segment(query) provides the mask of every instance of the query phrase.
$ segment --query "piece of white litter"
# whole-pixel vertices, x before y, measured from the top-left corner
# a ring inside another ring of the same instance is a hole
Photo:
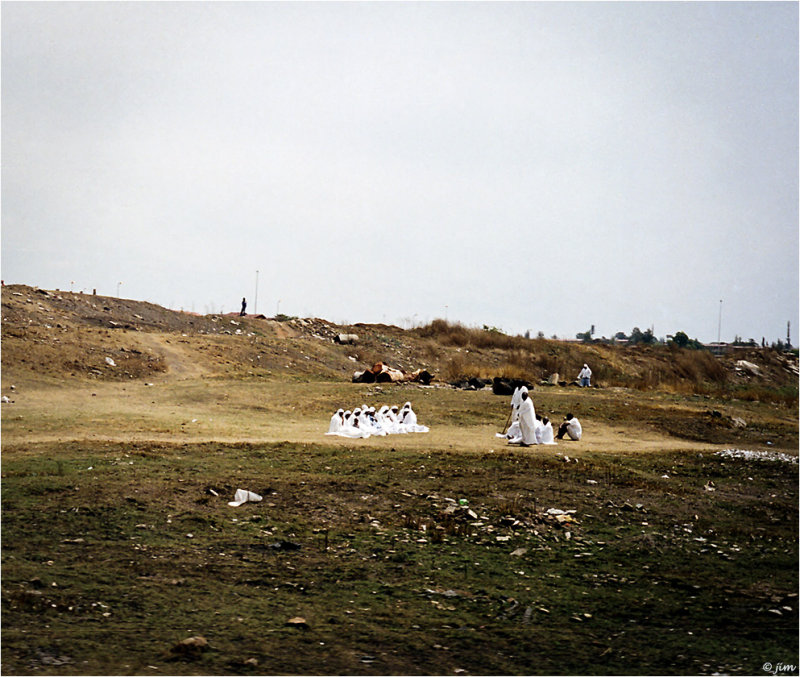
[[[106,357],[105,360],[106,363],[111,366],[116,366],[115,362],[114,361],[111,357]]]
[[[236,507],[248,502],[259,502],[262,500],[262,496],[250,491],[242,489],[237,489],[234,497],[234,501],[228,503],[229,506]]]

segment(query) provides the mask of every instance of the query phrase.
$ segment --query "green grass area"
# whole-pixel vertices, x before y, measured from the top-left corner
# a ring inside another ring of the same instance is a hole
[[[89,442],[5,448],[2,470],[3,571],[2,588],[2,669],[5,674],[760,674],[763,663],[797,665],[798,465],[776,462],[735,460],[697,453],[618,455],[585,454],[577,463],[533,450],[474,453],[292,444],[232,445],[102,444]],[[228,507],[237,487],[259,492],[263,502]],[[204,649],[175,649],[181,639],[202,635],[209,642]],[[548,514],[551,508],[575,513]],[[288,625],[297,616],[306,623]]]

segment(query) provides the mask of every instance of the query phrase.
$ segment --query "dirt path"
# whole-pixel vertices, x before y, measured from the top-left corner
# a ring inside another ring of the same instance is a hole
[[[163,358],[168,370],[162,375],[153,377],[153,380],[186,380],[199,378],[209,373],[204,367],[200,365],[181,343],[179,338],[158,334],[142,333],[136,336],[139,344],[143,349],[150,351]]]
[[[588,411],[583,415],[584,437],[580,442],[562,441],[556,445],[525,448],[507,445],[507,441],[494,435],[501,429],[504,413],[491,393],[463,393],[447,389],[383,393],[379,396],[418,400],[421,423],[431,424],[431,433],[387,436],[355,440],[325,435],[334,404],[341,401],[364,402],[377,395],[362,391],[352,392],[348,384],[219,380],[195,363],[191,350],[176,337],[141,334],[139,345],[164,357],[169,370],[153,383],[142,382],[85,383],[68,387],[17,387],[13,404],[2,405],[2,450],[18,452],[31,445],[76,441],[180,443],[256,443],[285,442],[355,449],[378,448],[449,452],[581,456],[585,454],[644,453],[671,451],[715,451],[726,448],[798,452],[777,440],[774,446],[731,440],[717,444],[683,439],[648,426],[609,422]],[[485,408],[485,417],[465,425],[459,418]],[[566,410],[566,406],[554,406],[558,410]]]

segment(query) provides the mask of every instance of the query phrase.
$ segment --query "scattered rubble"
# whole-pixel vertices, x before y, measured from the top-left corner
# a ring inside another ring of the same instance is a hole
[[[193,658],[198,656],[208,649],[208,642],[206,638],[202,636],[192,636],[183,640],[171,648],[170,652],[174,655],[179,656]]]
[[[714,455],[718,457],[737,459],[761,461],[774,461],[798,464],[798,456],[793,456],[786,453],[767,451],[756,451],[737,449],[731,448],[716,452]]]

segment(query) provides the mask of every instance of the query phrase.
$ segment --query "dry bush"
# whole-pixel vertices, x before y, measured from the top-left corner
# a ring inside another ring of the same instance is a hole
[[[520,379],[533,382],[538,381],[538,377],[534,376],[529,370],[510,364],[504,364],[498,371],[497,376],[508,379]]]
[[[490,366],[478,357],[468,353],[457,353],[448,358],[441,370],[441,380],[446,382],[472,378],[472,377],[487,378],[491,378],[497,375],[497,369]]]
[[[441,369],[440,380],[447,382],[467,378],[474,376],[472,365],[468,364],[463,355],[457,353],[446,361]]]
[[[438,343],[431,339],[420,341],[417,347],[417,354],[418,358],[432,362],[438,362],[442,356],[442,351]]]
[[[530,339],[509,336],[498,331],[475,328],[469,328],[459,323],[451,324],[441,319],[437,319],[412,331],[422,338],[432,338],[444,345],[482,349],[499,349],[503,350],[522,349],[531,344]]]
[[[727,380],[724,366],[710,352],[686,349],[672,348],[667,362],[659,362],[649,361],[642,372],[628,384],[640,390],[659,389],[682,394],[707,394],[724,386]]]
[[[412,332],[423,338],[430,338],[442,345],[461,347],[465,346],[469,339],[469,331],[463,325],[457,324],[450,324],[444,320],[440,319],[436,319],[427,325],[413,329]]]
[[[375,364],[383,361],[383,358],[374,350],[370,348],[360,348],[355,352],[355,356],[359,364],[366,365],[370,368]]]
[[[709,352],[697,350],[678,350],[673,357],[673,364],[676,374],[681,378],[688,379],[697,384],[707,381],[713,383],[723,384],[726,380],[726,371],[722,364]]]
[[[777,389],[760,386],[747,386],[735,389],[733,393],[737,399],[748,401],[763,402],[773,403],[788,408],[796,408],[798,401],[798,387],[786,387]]]

